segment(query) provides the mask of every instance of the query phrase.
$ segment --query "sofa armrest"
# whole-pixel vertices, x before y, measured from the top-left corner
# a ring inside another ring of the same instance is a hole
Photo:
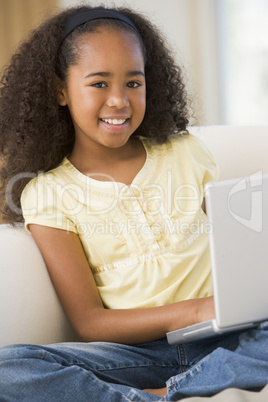
[[[0,253],[1,257],[0,274],[1,278],[0,283],[0,317],[1,321],[0,342],[0,346],[17,343],[24,343],[45,344],[76,340],[73,332],[64,313],[49,276],[43,259],[31,235],[27,233],[22,224],[15,227],[7,225],[0,225]]]

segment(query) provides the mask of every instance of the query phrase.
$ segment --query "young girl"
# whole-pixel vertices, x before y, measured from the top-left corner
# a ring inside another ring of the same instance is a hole
[[[141,16],[127,9],[92,8],[88,6],[67,10],[53,17],[36,30],[13,57],[2,79],[0,106],[1,149],[5,164],[2,174],[3,190],[15,175],[17,187],[8,195],[5,216],[9,222],[23,220],[18,213],[21,204],[27,231],[31,232],[43,256],[53,283],[67,315],[82,342],[46,346],[18,345],[2,348],[0,352],[0,394],[4,401],[82,401],[177,400],[187,395],[210,395],[230,386],[249,388],[263,386],[267,382],[268,364],[263,352],[258,354],[267,338],[264,326],[253,331],[176,347],[169,345],[166,340],[166,332],[214,317],[206,218],[202,209],[204,184],[217,178],[217,168],[211,154],[197,138],[187,133],[186,127],[188,123],[187,100],[180,70],[174,63],[168,49],[155,27]],[[243,367],[243,362],[253,365],[250,374]]]

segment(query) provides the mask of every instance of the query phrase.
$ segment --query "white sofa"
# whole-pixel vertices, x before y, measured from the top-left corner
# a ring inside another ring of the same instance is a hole
[[[0,339],[0,346],[16,343],[25,343],[44,344],[76,340],[75,336],[62,309],[51,282],[44,263],[39,251],[32,238],[21,225],[14,228],[7,225],[0,225],[0,252],[1,256],[0,277],[0,318],[1,322]],[[212,151],[220,168],[220,179],[245,176],[259,171],[268,172],[268,126],[237,127],[227,126],[210,126],[208,127],[193,127],[188,130],[202,139]],[[239,401],[256,400],[252,393],[236,392],[237,398],[232,400]],[[264,399],[268,400],[268,387]],[[191,397],[191,401],[200,399]],[[231,400],[229,395],[226,400]]]

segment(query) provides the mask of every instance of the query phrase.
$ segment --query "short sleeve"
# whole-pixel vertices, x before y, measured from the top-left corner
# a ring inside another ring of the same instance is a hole
[[[191,157],[191,161],[192,165],[196,171],[196,175],[198,178],[199,185],[200,185],[201,193],[204,197],[204,188],[207,183],[213,181],[217,181],[219,176],[219,169],[214,158],[212,154],[204,142],[197,137],[193,135],[189,134],[187,143],[189,154]]]
[[[30,232],[29,227],[30,224],[35,224],[71,231],[77,233],[76,226],[74,222],[70,218],[67,213],[66,207],[64,206],[61,188],[61,186],[54,182],[49,175],[41,174],[30,181],[23,190],[21,197],[21,203],[22,211],[25,222],[25,227],[28,232]]]

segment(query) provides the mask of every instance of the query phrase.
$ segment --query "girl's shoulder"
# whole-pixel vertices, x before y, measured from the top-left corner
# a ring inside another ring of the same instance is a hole
[[[25,187],[22,193],[21,198],[25,198],[26,194],[32,193],[34,192],[38,193],[48,191],[49,188],[57,187],[57,186],[65,181],[64,178],[67,174],[66,163],[66,157],[60,165],[46,172],[41,172],[31,179]]]
[[[191,154],[194,158],[198,159],[203,158],[214,159],[213,155],[203,140],[196,135],[190,133],[175,135],[171,135],[169,138],[170,143],[175,151],[183,154],[187,153]]]
[[[210,151],[204,142],[197,136],[187,132],[188,133],[175,134],[171,134],[164,143],[160,144],[155,143],[155,141],[151,139],[143,137],[139,137],[147,148],[152,150],[156,149],[160,152],[166,150],[170,153],[176,153],[176,155],[180,154],[185,154],[187,149],[187,153],[191,153],[197,156],[202,154],[208,156],[213,157]]]
[[[219,174],[219,170],[216,162],[213,155],[203,140],[197,136],[190,133],[186,133],[188,134],[170,135],[166,144],[167,150],[168,158],[173,160],[173,161],[176,166],[183,165],[186,170],[190,171],[194,168],[195,170],[202,171],[209,171],[212,175],[212,177],[216,180]]]

